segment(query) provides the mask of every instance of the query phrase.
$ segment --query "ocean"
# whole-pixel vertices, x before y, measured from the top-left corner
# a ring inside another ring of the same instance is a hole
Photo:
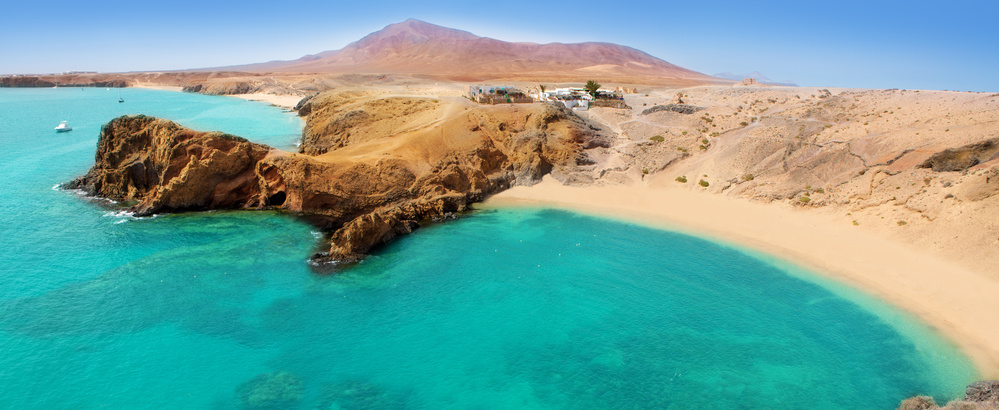
[[[116,88],[67,89],[0,89],[0,174],[6,178],[0,199],[0,407],[21,409],[140,408],[173,409],[330,409],[825,408],[895,408],[903,398],[918,394],[932,395],[942,402],[963,396],[964,386],[979,377],[969,360],[951,343],[909,315],[874,298],[766,255],[687,235],[553,209],[525,208],[477,210],[450,222],[430,225],[377,250],[370,258],[336,275],[317,276],[306,264],[322,235],[293,214],[275,211],[224,211],[132,218],[110,203],[57,187],[86,172],[92,164],[100,126],[118,115],[138,113],[166,118],[198,130],[219,130],[292,151],[301,133],[302,119],[264,103],[158,90],[124,89],[120,105]],[[52,128],[67,119],[74,130],[58,135]]]

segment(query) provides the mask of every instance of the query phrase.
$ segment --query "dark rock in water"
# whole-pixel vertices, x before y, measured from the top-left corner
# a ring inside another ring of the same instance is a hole
[[[662,111],[669,111],[678,113],[683,114],[692,114],[704,108],[685,104],[668,104],[666,105],[657,105],[642,111],[641,115],[646,115]]]
[[[980,381],[973,383],[967,387],[966,392],[965,400],[975,402],[993,402],[999,409],[999,380],[993,380],[989,381]]]
[[[240,385],[237,389],[237,397],[242,408],[254,410],[275,409],[287,409],[296,408],[304,395],[304,384],[299,377],[289,372],[277,372],[259,375]]]
[[[326,409],[337,408],[344,410],[383,409],[400,409],[406,407],[406,395],[398,392],[389,391],[382,387],[364,380],[345,380],[336,383],[327,385],[323,387],[318,408]]]
[[[939,172],[962,171],[984,162],[999,158],[999,138],[993,138],[993,139],[957,148],[952,148],[936,153],[918,166],[922,168],[930,168],[934,171]]]

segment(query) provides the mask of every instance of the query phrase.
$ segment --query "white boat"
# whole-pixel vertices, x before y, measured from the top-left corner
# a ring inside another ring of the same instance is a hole
[[[65,132],[70,131],[73,129],[69,126],[68,121],[62,121],[59,125],[55,127],[56,132]]]

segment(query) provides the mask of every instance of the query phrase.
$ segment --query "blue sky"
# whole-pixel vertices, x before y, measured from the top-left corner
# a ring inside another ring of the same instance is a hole
[[[414,18],[506,41],[561,42],[604,41],[633,47],[678,65],[708,74],[761,72],[774,80],[789,80],[801,85],[876,88],[915,88],[999,92],[999,2],[956,0],[942,2],[853,0],[831,2],[793,1],[574,1],[570,2],[516,1],[483,3],[464,1],[424,2],[385,0],[350,4],[327,1],[202,1],[144,2],[99,0],[66,2],[46,1],[43,8],[22,1],[6,5],[0,17],[0,73],[45,73],[72,70],[94,70],[106,72],[164,70],[229,65],[287,59],[338,48],[392,23]]]

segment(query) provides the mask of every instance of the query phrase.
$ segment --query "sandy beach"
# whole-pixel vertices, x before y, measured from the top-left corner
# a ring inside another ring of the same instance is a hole
[[[252,93],[250,94],[242,94],[228,95],[226,96],[252,101],[259,101],[266,102],[279,107],[287,109],[293,109],[295,105],[304,97],[296,95],[280,95],[261,93]],[[181,92],[183,88],[178,86],[174,86],[150,84],[138,83],[131,87],[140,88],[162,90]]]
[[[292,110],[303,97],[295,95],[279,95],[259,93],[253,93],[251,94],[244,94],[228,95],[232,97],[243,99],[251,101],[259,101],[266,102],[279,107]]]
[[[515,187],[491,198],[481,207],[528,206],[550,206],[619,219],[734,243],[775,255],[870,293],[915,315],[956,343],[970,356],[985,378],[999,377],[999,347],[994,343],[999,338],[999,284],[981,273],[965,269],[953,260],[945,260],[910,246],[844,223],[832,215],[775,204],[762,204],[743,199],[679,189],[651,188],[638,184],[627,186],[590,186],[581,188],[564,186],[549,177],[534,187]]]

